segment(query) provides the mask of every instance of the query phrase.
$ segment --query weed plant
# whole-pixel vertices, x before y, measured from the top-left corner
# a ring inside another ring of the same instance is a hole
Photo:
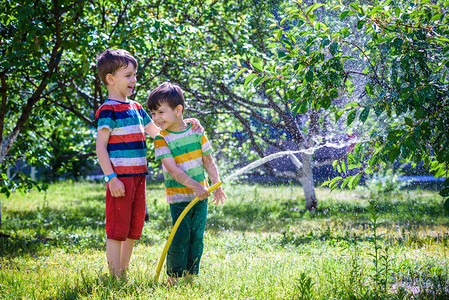
[[[448,220],[443,211],[441,200],[436,192],[419,190],[401,190],[394,193],[377,193],[367,190],[330,192],[323,188],[317,189],[318,210],[312,213],[305,210],[305,202],[301,187],[293,185],[277,186],[250,185],[230,183],[224,186],[229,198],[223,207],[210,205],[205,238],[205,248],[199,276],[192,282],[182,281],[175,287],[167,287],[167,276],[162,272],[159,284],[153,281],[158,260],[171,229],[169,210],[164,198],[163,184],[149,184],[147,193],[149,216],[141,240],[136,243],[127,281],[114,281],[109,278],[105,257],[104,184],[63,182],[51,185],[47,192],[13,193],[10,198],[2,198],[2,222],[0,244],[0,299],[433,299],[449,299],[448,268]]]

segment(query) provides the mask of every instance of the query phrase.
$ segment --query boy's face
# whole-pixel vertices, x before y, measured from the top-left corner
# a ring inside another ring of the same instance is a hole
[[[177,127],[181,121],[182,113],[182,106],[178,105],[175,109],[171,108],[167,103],[162,103],[157,110],[152,110],[151,115],[154,122],[158,127],[164,130],[167,129],[176,131]]]
[[[129,63],[127,67],[122,67],[113,74],[108,74],[107,76],[108,86],[108,90],[113,91],[114,96],[120,98],[115,100],[123,100],[123,97],[126,101],[126,97],[131,96],[137,82],[136,75],[137,70],[132,63]]]

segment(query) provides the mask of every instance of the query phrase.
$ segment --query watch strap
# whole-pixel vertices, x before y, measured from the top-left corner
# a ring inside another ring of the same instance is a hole
[[[117,175],[114,171],[112,174],[108,175],[105,176],[105,181],[108,182],[114,177],[118,176]]]

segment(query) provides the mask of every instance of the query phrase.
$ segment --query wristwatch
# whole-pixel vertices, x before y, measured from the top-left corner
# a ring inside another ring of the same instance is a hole
[[[115,172],[109,175],[106,175],[104,178],[104,180],[107,184],[112,178],[117,176],[117,175]]]

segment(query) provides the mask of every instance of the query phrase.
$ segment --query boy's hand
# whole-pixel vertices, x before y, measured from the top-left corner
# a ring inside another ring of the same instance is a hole
[[[210,191],[209,193],[208,189],[201,185],[198,186],[198,187],[194,189],[195,194],[196,194],[199,199],[199,200],[203,200],[209,197],[210,195]]]
[[[222,188],[223,187],[218,187],[214,192],[214,199],[212,201],[213,204],[215,201],[215,205],[218,205],[220,201],[222,205],[224,203],[224,199],[227,199],[227,197]]]
[[[204,132],[204,128],[203,127],[200,123],[198,119],[194,118],[189,118],[191,119],[185,119],[185,122],[193,124],[192,125],[192,130],[195,132]]]
[[[113,177],[108,184],[109,184],[109,188],[112,196],[118,198],[116,197],[121,197],[125,196],[125,189],[124,185],[117,177]]]

